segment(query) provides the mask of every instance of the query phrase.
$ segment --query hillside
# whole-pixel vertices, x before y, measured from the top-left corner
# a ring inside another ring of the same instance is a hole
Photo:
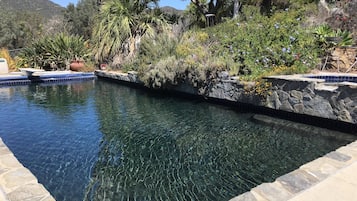
[[[57,4],[56,4],[49,0],[0,0],[0,8],[7,10],[24,11],[34,12],[39,13],[45,17],[45,18],[49,18],[56,15],[61,15],[61,10],[62,12],[63,8]]]

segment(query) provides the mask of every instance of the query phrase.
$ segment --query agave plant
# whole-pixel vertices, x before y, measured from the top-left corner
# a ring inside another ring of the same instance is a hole
[[[30,46],[23,49],[19,56],[20,60],[22,66],[28,66],[36,68],[42,68],[46,70],[63,70],[69,68],[70,61],[76,58],[80,58],[84,60],[88,59],[90,55],[90,51],[88,47],[88,42],[81,37],[77,36],[67,35],[62,33],[51,37],[48,36],[33,43]]]
[[[326,48],[330,48],[336,46],[350,46],[353,44],[353,40],[352,36],[350,32],[346,30],[343,31],[339,29],[335,31],[336,30],[331,29],[331,27],[326,24],[324,24],[319,26],[315,29],[314,33],[317,39],[317,42],[321,44],[322,47]]]

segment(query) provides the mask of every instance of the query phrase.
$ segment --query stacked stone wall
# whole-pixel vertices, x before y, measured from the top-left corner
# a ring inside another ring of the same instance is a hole
[[[236,79],[228,78],[222,79],[211,85],[204,95],[209,98],[227,101],[251,104],[256,106],[260,106],[276,110],[306,115],[357,124],[357,84],[344,82],[340,83],[326,83],[322,80],[306,78],[285,76],[268,77],[266,80],[272,84],[266,96],[263,96],[252,93],[247,93],[247,88],[253,88],[255,83],[244,83],[240,82]],[[96,73],[99,77],[103,77],[136,84],[143,85],[134,71],[127,74],[123,73],[97,71]],[[178,86],[172,86],[169,90],[181,92],[199,96],[197,89],[187,84],[183,84]]]

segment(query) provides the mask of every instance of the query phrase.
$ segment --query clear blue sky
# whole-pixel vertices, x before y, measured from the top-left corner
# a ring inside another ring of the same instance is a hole
[[[184,10],[188,4],[189,4],[190,0],[160,0],[159,3],[160,6],[170,6],[179,9]],[[77,0],[51,0],[54,2],[64,7],[65,7],[70,3],[76,4],[79,1]]]

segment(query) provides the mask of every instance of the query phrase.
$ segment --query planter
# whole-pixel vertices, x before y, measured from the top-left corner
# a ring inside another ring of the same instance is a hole
[[[102,70],[106,70],[107,68],[107,64],[100,64],[100,69]]]
[[[70,66],[70,70],[75,71],[80,71],[83,67],[84,69],[85,64],[84,66],[84,61],[76,60],[72,61],[71,60]]]

